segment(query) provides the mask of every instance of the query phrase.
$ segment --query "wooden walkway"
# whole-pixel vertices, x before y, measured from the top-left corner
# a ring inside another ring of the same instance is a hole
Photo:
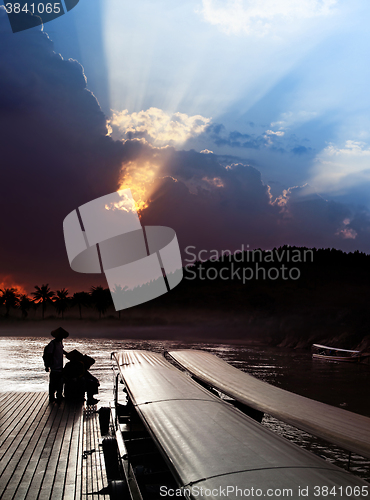
[[[102,452],[99,445],[100,435],[97,413],[84,410],[82,405],[63,402],[59,404],[49,404],[47,393],[37,393],[5,392],[0,394],[0,499],[13,500],[51,500],[110,499],[107,490],[108,484]]]

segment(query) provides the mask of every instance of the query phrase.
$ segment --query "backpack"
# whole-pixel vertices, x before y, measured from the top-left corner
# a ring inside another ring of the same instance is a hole
[[[44,362],[45,368],[50,368],[52,361],[54,350],[54,341],[51,341],[53,348],[52,352],[48,352],[47,350],[50,344],[50,343],[44,347],[43,353],[42,357]]]

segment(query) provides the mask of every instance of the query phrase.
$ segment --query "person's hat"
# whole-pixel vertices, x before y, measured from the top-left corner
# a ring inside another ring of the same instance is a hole
[[[67,338],[69,335],[69,333],[61,327],[59,327],[51,332],[51,335],[55,338]]]

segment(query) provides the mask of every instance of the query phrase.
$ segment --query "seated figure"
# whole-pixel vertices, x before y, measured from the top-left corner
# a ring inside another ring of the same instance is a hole
[[[87,371],[95,362],[94,358],[81,354],[78,350],[74,350],[66,354],[66,356],[69,361],[65,366],[63,370],[63,379],[65,384],[64,389],[64,395],[66,399],[81,401],[85,401],[85,392],[87,395],[87,405],[94,405],[99,401],[94,398],[94,394],[98,394],[99,380]]]

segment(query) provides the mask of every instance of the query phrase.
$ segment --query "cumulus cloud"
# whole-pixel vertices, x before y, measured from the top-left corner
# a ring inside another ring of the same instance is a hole
[[[267,130],[266,133],[268,135],[274,135],[280,137],[284,136],[285,132],[280,130],[278,131]]]
[[[194,137],[204,132],[211,119],[198,115],[190,116],[186,114],[178,112],[172,114],[151,106],[147,111],[134,112],[130,114],[127,109],[120,112],[115,111],[109,123],[112,129],[112,137],[116,139],[123,138],[144,138],[156,145],[171,145],[182,146],[189,138]]]
[[[336,234],[344,238],[345,239],[354,239],[357,237],[357,233],[356,231],[352,229],[345,228],[340,230],[339,230]]]
[[[285,22],[293,23],[299,21],[321,16],[325,16],[331,13],[333,6],[337,3],[336,0],[225,0],[202,0],[203,7],[202,12],[205,20],[211,24],[218,26],[227,33],[263,36],[273,31],[277,24],[280,29]]]

